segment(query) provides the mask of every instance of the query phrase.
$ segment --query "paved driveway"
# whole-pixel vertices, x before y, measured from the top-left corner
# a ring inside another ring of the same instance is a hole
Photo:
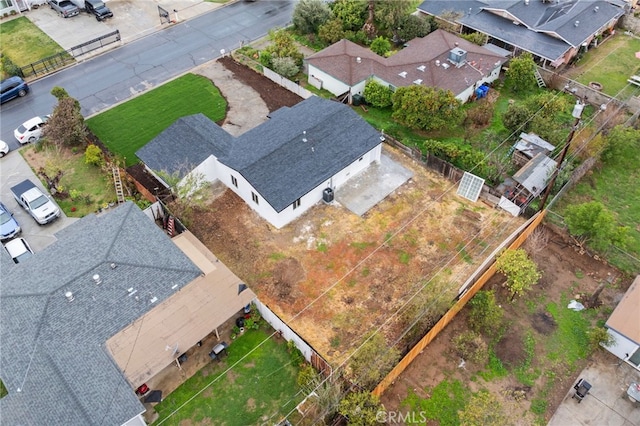
[[[33,218],[23,209],[18,205],[9,188],[25,179],[29,179],[44,191],[45,189],[24,160],[19,152],[13,151],[1,160],[0,187],[0,198],[4,204],[8,207],[22,228],[22,237],[26,239],[32,248],[36,253],[56,241],[54,234],[76,220],[76,218],[69,218],[61,211],[61,217],[49,224],[41,226],[37,224]]]

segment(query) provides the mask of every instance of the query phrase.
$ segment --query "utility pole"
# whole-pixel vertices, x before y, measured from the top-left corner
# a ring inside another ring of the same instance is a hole
[[[575,119],[573,126],[567,138],[558,163],[547,186],[540,204],[538,212],[543,210],[549,195],[554,185],[567,153],[573,138],[578,127],[585,104],[578,98],[573,110],[572,115]]]

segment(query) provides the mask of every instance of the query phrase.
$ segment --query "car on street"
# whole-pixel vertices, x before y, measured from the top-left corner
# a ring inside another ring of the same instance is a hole
[[[5,156],[8,153],[10,149],[7,143],[1,140],[0,141],[0,158]]]
[[[16,264],[23,262],[32,256],[33,252],[29,245],[24,238],[16,238],[4,244],[4,248],[11,257]]]
[[[1,81],[0,82],[0,103],[3,103],[17,97],[22,97],[26,95],[29,91],[29,87],[27,83],[21,78],[17,76],[13,76]]]
[[[13,216],[13,214],[8,210],[4,204],[0,202],[0,240],[4,241],[12,238],[16,236],[21,233],[21,228],[18,223]]]
[[[45,116],[37,116],[30,119],[25,122],[16,129],[14,131],[14,135],[17,140],[20,144],[24,144],[32,142],[39,140],[42,135],[43,129],[47,122],[50,117],[49,114]]]

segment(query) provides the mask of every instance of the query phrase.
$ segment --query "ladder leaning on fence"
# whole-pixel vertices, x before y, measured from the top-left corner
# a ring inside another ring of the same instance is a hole
[[[541,88],[546,87],[546,86],[545,82],[540,73],[538,69],[536,67],[535,71],[535,75],[536,81],[539,87]]]
[[[117,197],[117,202],[118,204],[126,202],[125,201],[124,194],[120,174],[120,170],[118,166],[113,166],[112,171],[114,182],[115,189]]]

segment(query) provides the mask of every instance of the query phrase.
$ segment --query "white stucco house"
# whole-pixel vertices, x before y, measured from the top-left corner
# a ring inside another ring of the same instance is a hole
[[[606,349],[620,359],[640,371],[640,275],[638,275],[616,307],[606,323],[607,332],[614,338],[613,343],[609,346],[605,346]]]
[[[474,44],[443,30],[437,30],[424,37],[413,39],[399,52],[387,58],[380,56],[366,48],[344,39],[305,59],[309,83],[319,88],[326,89],[338,97],[349,96],[349,102],[354,94],[362,95],[368,79],[373,79],[392,88],[402,87],[417,84],[451,91],[462,102],[466,102],[483,83],[491,83],[497,79],[502,65],[506,62],[507,58],[485,48]]]
[[[333,191],[375,162],[380,163],[383,136],[344,104],[313,96],[292,107],[284,107],[271,114],[269,120],[257,127],[237,137],[232,136],[202,114],[193,115],[181,118],[136,153],[147,169],[163,183],[162,174],[178,174],[183,181],[191,174],[198,173],[210,182],[219,181],[239,196],[260,216],[277,228],[281,228],[297,218],[318,202],[333,196]]]

